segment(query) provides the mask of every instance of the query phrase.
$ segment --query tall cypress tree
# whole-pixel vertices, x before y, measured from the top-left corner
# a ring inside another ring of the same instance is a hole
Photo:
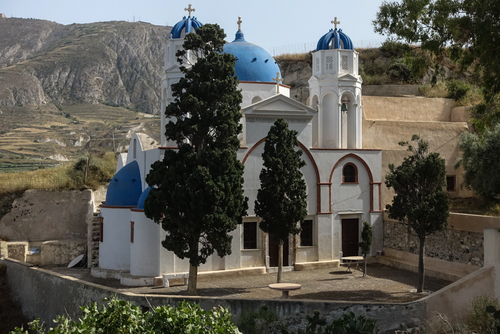
[[[302,150],[298,150],[297,131],[289,130],[287,122],[283,119],[278,119],[271,128],[265,141],[263,156],[263,168],[260,174],[261,187],[258,191],[257,198],[255,202],[255,213],[263,219],[259,226],[262,230],[270,235],[279,246],[279,253],[277,282],[281,283],[283,260],[283,244],[291,234],[296,235],[302,231],[297,224],[303,222],[307,215],[306,186],[301,170],[305,163],[301,158]]]
[[[188,59],[196,58],[196,62],[189,67],[181,66],[181,70],[184,75],[177,84],[172,85],[172,94],[175,100],[165,110],[166,119],[176,119],[166,124],[166,139],[177,142],[178,150],[166,150],[163,161],[155,162],[145,181],[152,187],[145,204],[145,214],[161,225],[167,233],[162,245],[182,259],[188,258],[190,264],[188,294],[192,295],[196,294],[198,266],[206,262],[207,258],[215,252],[221,257],[231,253],[231,237],[227,234],[234,230],[246,214],[247,202],[243,195],[243,166],[237,158],[236,153],[240,145],[238,134],[242,131],[240,107],[243,97],[237,88],[239,81],[234,75],[235,57],[223,52],[225,32],[217,25],[206,24],[185,37],[184,50],[179,50],[176,55],[181,65]]]

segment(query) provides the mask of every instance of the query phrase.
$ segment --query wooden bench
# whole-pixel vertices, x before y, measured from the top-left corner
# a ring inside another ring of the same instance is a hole
[[[289,299],[289,291],[301,289],[301,285],[300,284],[288,283],[273,283],[275,284],[270,284],[269,287],[270,289],[282,291],[282,299]]]
[[[349,256],[345,257],[341,257],[341,260],[347,262],[347,272],[352,272],[350,268],[352,263],[355,262],[356,262],[356,270],[358,270],[359,262],[364,260],[364,257],[360,256]]]
[[[183,278],[184,280],[184,285],[188,285],[189,277],[189,273],[185,272],[183,273],[174,273],[164,274],[162,275],[163,279],[163,287],[169,287],[170,285],[169,279],[179,279]]]

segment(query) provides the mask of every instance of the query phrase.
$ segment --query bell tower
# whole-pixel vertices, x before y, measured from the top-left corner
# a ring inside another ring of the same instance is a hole
[[[177,60],[176,53],[183,48],[184,39],[187,34],[194,32],[203,25],[192,15],[190,14],[196,10],[189,5],[185,10],[189,13],[188,17],[184,16],[182,20],[180,21],[172,28],[171,33],[165,45],[164,68],[164,73],[162,74],[161,85],[161,146],[175,146],[175,142],[169,141],[167,142],[165,135],[165,126],[170,120],[165,118],[165,109],[168,104],[174,101],[171,90],[171,85],[178,82],[183,75],[180,69],[181,66]],[[195,57],[189,53],[187,53],[183,66],[188,67],[196,61]]]
[[[312,55],[312,76],[309,80],[310,94],[310,106],[319,112],[313,121],[313,146],[321,148],[362,149],[362,121],[361,88],[362,80],[358,72],[358,54],[354,49],[351,39],[336,26],[341,23],[336,18],[331,22],[335,26],[319,39],[316,50]]]

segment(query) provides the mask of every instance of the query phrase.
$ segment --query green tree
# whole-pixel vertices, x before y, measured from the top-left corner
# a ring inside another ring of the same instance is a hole
[[[280,117],[271,128],[265,141],[263,156],[263,168],[260,174],[261,187],[258,191],[257,198],[255,202],[255,213],[263,219],[259,225],[262,230],[270,235],[279,246],[279,253],[277,283],[281,283],[283,260],[283,244],[290,234],[297,235],[301,230],[296,223],[303,222],[307,215],[306,186],[301,170],[305,163],[301,158],[302,150],[298,150],[297,131],[290,130],[286,121]]]
[[[480,79],[484,98],[484,102],[474,108],[475,125],[480,129],[495,123],[500,119],[499,95],[500,91],[500,54],[498,46],[500,39],[500,1],[496,0],[403,0],[390,2],[384,1],[374,21],[375,31],[405,41],[410,44],[419,44],[423,50],[427,50],[436,55],[449,51],[452,59],[461,65],[462,69],[472,67]]]
[[[178,61],[182,64],[186,54],[190,52],[197,57],[197,61],[189,67],[181,66],[184,77],[176,84],[172,85],[172,93],[175,99],[165,110],[166,119],[176,119],[166,124],[166,138],[177,142],[178,150],[166,150],[163,161],[156,161],[146,179],[152,189],[145,203],[145,214],[156,222],[161,223],[163,228],[167,233],[162,245],[182,259],[188,258],[190,263],[188,293],[192,295],[196,294],[198,266],[206,262],[207,258],[215,252],[221,257],[231,253],[231,237],[227,234],[234,230],[246,214],[247,202],[243,195],[243,166],[237,158],[236,153],[240,145],[238,134],[242,131],[240,107],[242,96],[237,88],[239,81],[234,75],[235,56],[223,53],[225,33],[218,25],[206,24],[187,36],[183,45],[184,49],[177,52]]]
[[[426,236],[442,230],[446,227],[449,214],[449,199],[444,190],[446,173],[445,162],[436,152],[428,153],[428,142],[421,140],[418,135],[413,135],[411,140],[417,143],[416,148],[406,142],[399,142],[403,146],[408,145],[408,150],[413,153],[405,158],[401,165],[396,167],[392,164],[388,165],[390,170],[386,177],[386,187],[393,188],[396,194],[393,199],[391,204],[385,205],[390,219],[396,219],[408,226],[419,239],[419,260],[417,292],[422,292],[424,287],[424,261]]]
[[[363,276],[366,276],[367,272],[367,256],[370,251],[372,243],[372,228],[370,224],[364,220],[363,225],[363,229],[361,234],[362,242],[358,244],[364,257],[364,271]]]
[[[498,124],[490,130],[485,131],[482,136],[472,133],[462,132],[459,148],[462,152],[462,156],[455,165],[455,169],[463,166],[465,170],[464,177],[464,186],[470,189],[472,189],[484,199],[489,202],[493,201],[498,199],[500,194],[500,176],[496,167],[500,161],[500,124]]]

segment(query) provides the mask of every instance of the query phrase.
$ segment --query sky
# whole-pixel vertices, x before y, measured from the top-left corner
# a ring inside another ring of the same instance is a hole
[[[378,46],[387,38],[374,32],[372,23],[383,0],[244,0],[187,0],[183,1],[173,0],[143,0],[139,1],[119,0],[0,0],[0,12],[9,17],[44,19],[62,24],[85,23],[104,21],[142,21],[157,25],[167,25],[172,26],[188,13],[184,10],[190,3],[195,10],[192,14],[202,23],[217,23],[226,31],[228,42],[232,41],[237,30],[238,15],[242,17],[242,30],[247,41],[261,46],[273,55],[285,53],[295,53],[312,50],[321,36],[333,27],[332,21],[336,16],[340,22],[339,27],[350,37],[354,44],[355,49],[372,46]]]

